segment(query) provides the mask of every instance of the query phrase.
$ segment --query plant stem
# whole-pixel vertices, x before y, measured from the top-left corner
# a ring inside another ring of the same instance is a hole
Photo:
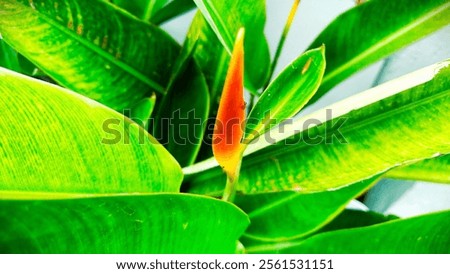
[[[238,183],[239,179],[240,170],[242,161],[242,157],[244,149],[243,148],[240,158],[239,162],[236,167],[234,174],[226,174],[227,176],[227,180],[224,192],[222,199],[224,201],[233,202],[235,196]]]
[[[284,45],[286,39],[288,34],[294,18],[299,5],[301,1],[302,0],[294,0],[293,6],[292,6],[287,20],[283,31],[279,42],[277,47],[273,62],[272,62],[269,74],[269,77],[267,78],[267,82],[265,83],[263,91],[267,88],[270,83],[271,80],[276,67]]]
[[[230,176],[227,173],[227,180],[226,185],[222,199],[224,201],[232,202],[234,199],[238,178]]]

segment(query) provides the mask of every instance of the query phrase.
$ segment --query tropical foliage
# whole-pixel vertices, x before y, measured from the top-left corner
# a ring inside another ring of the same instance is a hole
[[[255,253],[450,253],[450,210],[404,219],[372,212],[345,209],[348,203],[364,194],[382,178],[398,178],[450,184],[450,127],[450,60],[446,60],[365,91],[306,116],[297,115],[304,107],[314,104],[337,85],[360,70],[449,24],[450,4],[447,0],[372,0],[356,6],[340,15],[320,33],[310,47],[276,76],[274,70],[300,1],[295,1],[273,58],[264,31],[266,16],[266,0],[133,0],[0,0],[0,224],[0,253],[229,253],[240,252]],[[191,10],[197,10],[182,45],[161,28],[161,24]],[[244,91],[249,99],[244,104]]]

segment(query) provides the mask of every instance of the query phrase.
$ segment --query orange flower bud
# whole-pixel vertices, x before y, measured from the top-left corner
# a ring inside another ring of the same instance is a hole
[[[245,102],[243,97],[244,49],[244,29],[240,29],[237,36],[225,82],[223,91],[214,128],[212,149],[216,159],[228,176],[233,178],[241,160],[243,149],[241,142],[244,132],[245,106]]]

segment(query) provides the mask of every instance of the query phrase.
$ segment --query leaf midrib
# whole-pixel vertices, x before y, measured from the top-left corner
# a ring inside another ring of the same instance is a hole
[[[228,32],[228,28],[226,28],[221,16],[220,16],[218,11],[215,9],[214,5],[210,5],[210,3],[206,0],[205,1],[201,1],[204,3],[205,9],[209,13],[211,13],[210,17],[214,26],[219,33],[219,38],[224,44],[224,46],[227,52],[231,55],[231,50],[230,45],[234,44],[233,43],[232,35]],[[219,27],[224,30],[225,37],[222,37],[222,32],[220,32]],[[211,15],[215,16],[217,20],[218,25],[216,25],[216,23],[214,19]],[[226,39],[227,41],[224,40]]]
[[[343,136],[345,132],[353,131],[366,126],[380,120],[382,120],[387,117],[391,117],[397,115],[395,114],[410,109],[414,109],[431,101],[437,100],[441,97],[448,96],[449,89],[447,89],[438,93],[423,99],[419,101],[412,102],[409,104],[405,105],[380,113],[379,115],[367,117],[367,118],[354,123],[350,128],[339,129]],[[282,154],[291,153],[294,151],[300,150],[309,145],[303,143],[295,146],[289,146],[277,147],[274,150],[273,147],[266,147],[269,148],[273,148],[268,151],[261,150],[261,152],[257,157],[253,157],[247,160],[245,164],[254,164],[266,160],[265,158],[266,154],[270,154],[272,158]],[[333,135],[331,134],[327,134],[326,136]]]
[[[281,100],[278,101],[275,108],[271,109],[270,116],[271,119],[283,112],[285,107],[295,96],[292,91],[301,92],[301,98],[303,102],[297,106],[298,110],[294,114],[301,110],[314,95],[318,89],[314,87],[314,92],[305,95],[300,89],[308,80],[307,77],[309,76],[302,75],[302,79],[294,84],[290,89],[291,92],[287,93],[287,96],[283,96]],[[247,144],[251,142],[259,137],[264,134],[275,126],[275,125],[270,126],[265,123],[261,123],[265,120],[265,118],[261,119],[256,127],[251,130],[258,133],[254,136],[251,136],[251,139],[248,139],[248,133],[246,129],[245,137],[243,142]],[[310,66],[310,70],[320,71],[320,64],[317,64],[315,59],[312,60],[314,66]],[[272,82],[266,90],[269,91],[274,82]],[[277,125],[284,121],[279,121],[279,118],[276,118]],[[249,120],[253,118],[250,112]],[[287,117],[282,119],[284,120],[290,118]],[[320,85],[320,78],[318,82]],[[306,54],[305,57],[309,57]],[[310,55],[309,58],[313,58]]]
[[[32,12],[38,15],[38,17],[42,19],[55,28],[84,46],[89,50],[93,51],[108,61],[114,64],[123,70],[149,86],[161,94],[165,94],[165,89],[159,84],[144,75],[129,65],[117,59],[94,44],[90,41],[85,39],[73,32],[69,30],[60,24],[55,20],[40,12],[32,9],[26,5],[22,4],[26,8],[31,9],[30,13]],[[13,1],[7,0],[9,2],[14,5]]]

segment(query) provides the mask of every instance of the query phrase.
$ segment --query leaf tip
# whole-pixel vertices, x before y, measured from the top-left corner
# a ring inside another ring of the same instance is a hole
[[[320,49],[321,52],[324,56],[325,54],[326,47],[325,44],[322,44],[319,49]]]

